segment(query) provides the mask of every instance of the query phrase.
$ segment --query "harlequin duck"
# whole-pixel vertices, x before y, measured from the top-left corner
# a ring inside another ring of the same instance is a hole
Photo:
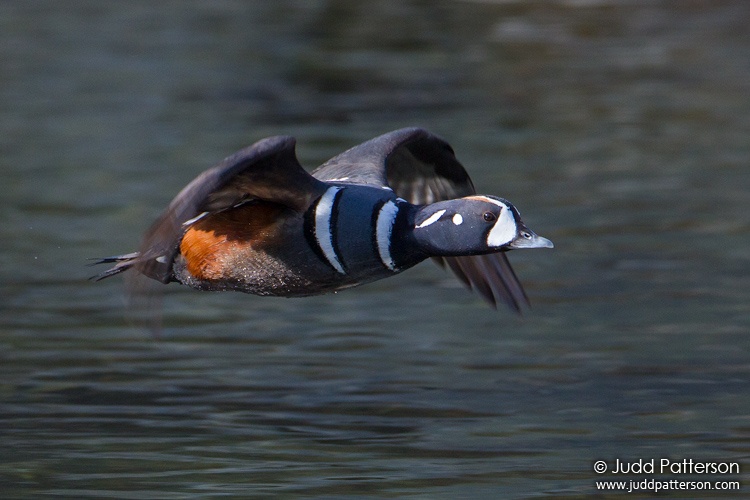
[[[132,269],[162,283],[176,282],[207,291],[232,290],[267,296],[298,297],[333,292],[395,275],[430,257],[450,268],[468,287],[476,289],[493,307],[499,299],[518,312],[529,301],[504,252],[521,248],[552,248],[552,242],[533,233],[522,221],[517,209],[504,198],[476,194],[469,176],[445,141],[420,128],[407,128],[384,134],[338,155],[309,174],[300,165],[295,154],[295,138],[284,136],[268,137],[232,155],[194,179],[174,199],[147,232],[138,252],[98,260],[95,264],[115,262],[115,266],[92,278],[98,280]]]

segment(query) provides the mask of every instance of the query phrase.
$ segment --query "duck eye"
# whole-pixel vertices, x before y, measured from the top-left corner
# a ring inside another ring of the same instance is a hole
[[[522,232],[522,237],[526,239],[531,239],[532,237],[530,233],[528,232]]]
[[[496,217],[494,213],[490,212],[485,212],[483,215],[483,217],[484,221],[489,222],[496,220]]]

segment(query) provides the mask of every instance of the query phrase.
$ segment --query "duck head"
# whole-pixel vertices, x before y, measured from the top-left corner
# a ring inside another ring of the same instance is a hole
[[[476,255],[525,248],[553,248],[553,242],[534,233],[523,222],[517,209],[505,199],[484,195],[475,195],[467,197],[439,202],[419,207],[415,215],[413,234],[422,251],[432,256],[453,256]]]

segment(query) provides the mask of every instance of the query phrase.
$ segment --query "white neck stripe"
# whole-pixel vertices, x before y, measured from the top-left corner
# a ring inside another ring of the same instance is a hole
[[[331,225],[333,205],[338,194],[343,188],[333,186],[329,188],[321,197],[315,208],[315,236],[317,243],[325,258],[334,269],[341,274],[346,274],[333,245],[333,234]]]
[[[378,214],[376,222],[376,239],[379,256],[382,262],[390,271],[396,271],[396,266],[390,251],[393,227],[397,217],[399,208],[392,200],[388,200],[381,208]]]

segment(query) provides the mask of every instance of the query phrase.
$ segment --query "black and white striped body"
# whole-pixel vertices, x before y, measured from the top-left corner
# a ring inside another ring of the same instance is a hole
[[[358,283],[380,279],[409,268],[428,256],[409,247],[404,240],[408,238],[410,223],[413,219],[414,207],[394,194],[390,189],[356,185],[333,184],[305,215],[305,233],[307,241],[321,261],[327,264],[346,282],[353,280]]]
[[[414,246],[410,238],[410,231],[416,207],[399,198],[389,189],[357,185],[334,184],[327,188],[302,216],[292,215],[286,220],[278,237],[280,243],[266,250],[250,246],[238,247],[224,264],[227,271],[220,280],[200,279],[190,274],[182,258],[175,259],[174,272],[178,282],[203,290],[235,290],[261,295],[284,296],[288,297],[313,295],[348,288],[391,276],[415,265],[428,257]]]

